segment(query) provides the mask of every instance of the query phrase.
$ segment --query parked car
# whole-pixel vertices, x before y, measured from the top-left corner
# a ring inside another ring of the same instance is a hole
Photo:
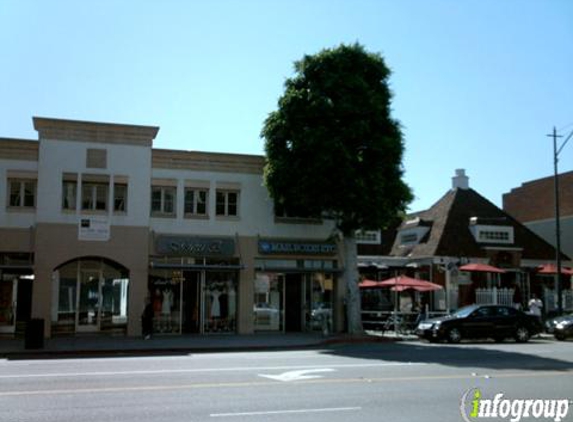
[[[460,309],[453,314],[443,317],[430,319],[420,322],[416,329],[416,333],[419,337],[432,341],[446,340],[452,343],[458,343],[463,339],[492,338],[496,341],[502,341],[510,336],[518,342],[527,342],[530,337],[543,331],[543,327],[539,318],[525,313],[509,306],[495,305],[472,305]]]
[[[564,317],[556,318],[559,320],[556,324],[554,328],[554,335],[557,340],[564,340],[569,337],[573,337],[573,315],[563,316]]]
[[[565,315],[564,315],[546,320],[545,325],[545,331],[550,334],[554,334],[556,325],[563,321],[567,321],[569,319],[573,319],[573,314],[567,314]]]

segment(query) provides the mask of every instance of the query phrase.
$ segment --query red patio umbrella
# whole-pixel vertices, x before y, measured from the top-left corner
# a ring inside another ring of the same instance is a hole
[[[425,292],[439,290],[443,289],[443,287],[437,284],[433,286],[397,286],[391,287],[391,290],[394,291],[401,292],[406,290],[411,289],[421,292]],[[435,283],[431,283],[429,284],[433,284]]]
[[[401,291],[409,289],[412,289],[420,291],[425,291],[438,290],[442,289],[442,286],[428,281],[409,277],[401,275],[377,283],[381,286],[391,287],[395,291]]]
[[[538,266],[536,270],[538,274],[556,275],[557,271],[557,267],[555,264],[551,263],[552,264],[546,264]],[[561,274],[568,275],[573,275],[573,270],[570,268],[561,266]]]
[[[460,267],[459,269],[460,271],[475,272],[479,272],[500,273],[505,273],[506,271],[496,267],[487,264],[475,263],[470,263],[472,264],[467,264]]]
[[[384,287],[379,284],[382,282],[366,279],[364,279],[363,281],[359,283],[359,288],[367,288]]]

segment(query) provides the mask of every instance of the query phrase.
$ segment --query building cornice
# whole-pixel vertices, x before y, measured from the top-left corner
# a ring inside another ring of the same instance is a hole
[[[37,117],[33,117],[34,128],[38,131],[40,140],[45,139],[116,144],[124,144],[151,147],[153,140],[156,136],[160,127],[93,122],[70,120]]]
[[[152,149],[152,169],[158,169],[208,171],[235,173],[262,174],[265,161],[264,156],[237,154],[216,153],[208,152],[186,151],[158,149]]]
[[[33,140],[28,140],[9,138],[0,138],[0,159],[20,160],[27,161],[38,161],[38,142]]]

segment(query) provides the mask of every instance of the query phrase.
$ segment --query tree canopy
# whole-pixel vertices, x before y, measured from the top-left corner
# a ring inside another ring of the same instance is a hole
[[[265,183],[277,207],[289,215],[333,218],[344,235],[352,235],[356,229],[380,229],[406,208],[412,197],[410,189],[402,180],[403,139],[399,122],[391,116],[391,91],[389,87],[390,72],[381,55],[368,52],[358,43],[324,50],[314,55],[307,55],[295,63],[295,75],[286,80],[284,93],[279,100],[277,110],[270,113],[264,124],[261,135],[265,140],[267,160],[265,171]]]

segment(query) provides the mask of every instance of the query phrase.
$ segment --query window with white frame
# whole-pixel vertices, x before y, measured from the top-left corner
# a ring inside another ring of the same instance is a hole
[[[81,199],[82,205],[82,210],[87,211],[106,211],[108,207],[108,199],[109,183],[105,182],[91,181],[87,180],[82,182],[82,195]]]
[[[381,232],[376,230],[360,230],[355,233],[356,242],[360,244],[381,244]]]
[[[185,215],[192,216],[207,216],[208,190],[199,188],[187,187],[184,192],[184,211]]]
[[[64,173],[62,183],[62,210],[76,210],[77,188],[78,183],[77,180],[77,174],[69,173]]]
[[[239,191],[217,190],[216,195],[216,216],[238,216]]]
[[[406,233],[402,233],[400,236],[401,244],[405,244],[416,243],[418,242],[418,233],[414,232],[408,232]]]
[[[471,229],[477,242],[482,243],[512,244],[514,243],[514,232],[513,227],[509,226],[480,225],[473,225]]]
[[[176,186],[153,186],[151,192],[151,212],[153,216],[175,216],[176,212]]]
[[[30,179],[8,179],[8,206],[16,208],[34,208],[36,204],[36,180]]]
[[[127,212],[127,206],[128,184],[126,183],[114,183],[114,212],[124,213]]]

